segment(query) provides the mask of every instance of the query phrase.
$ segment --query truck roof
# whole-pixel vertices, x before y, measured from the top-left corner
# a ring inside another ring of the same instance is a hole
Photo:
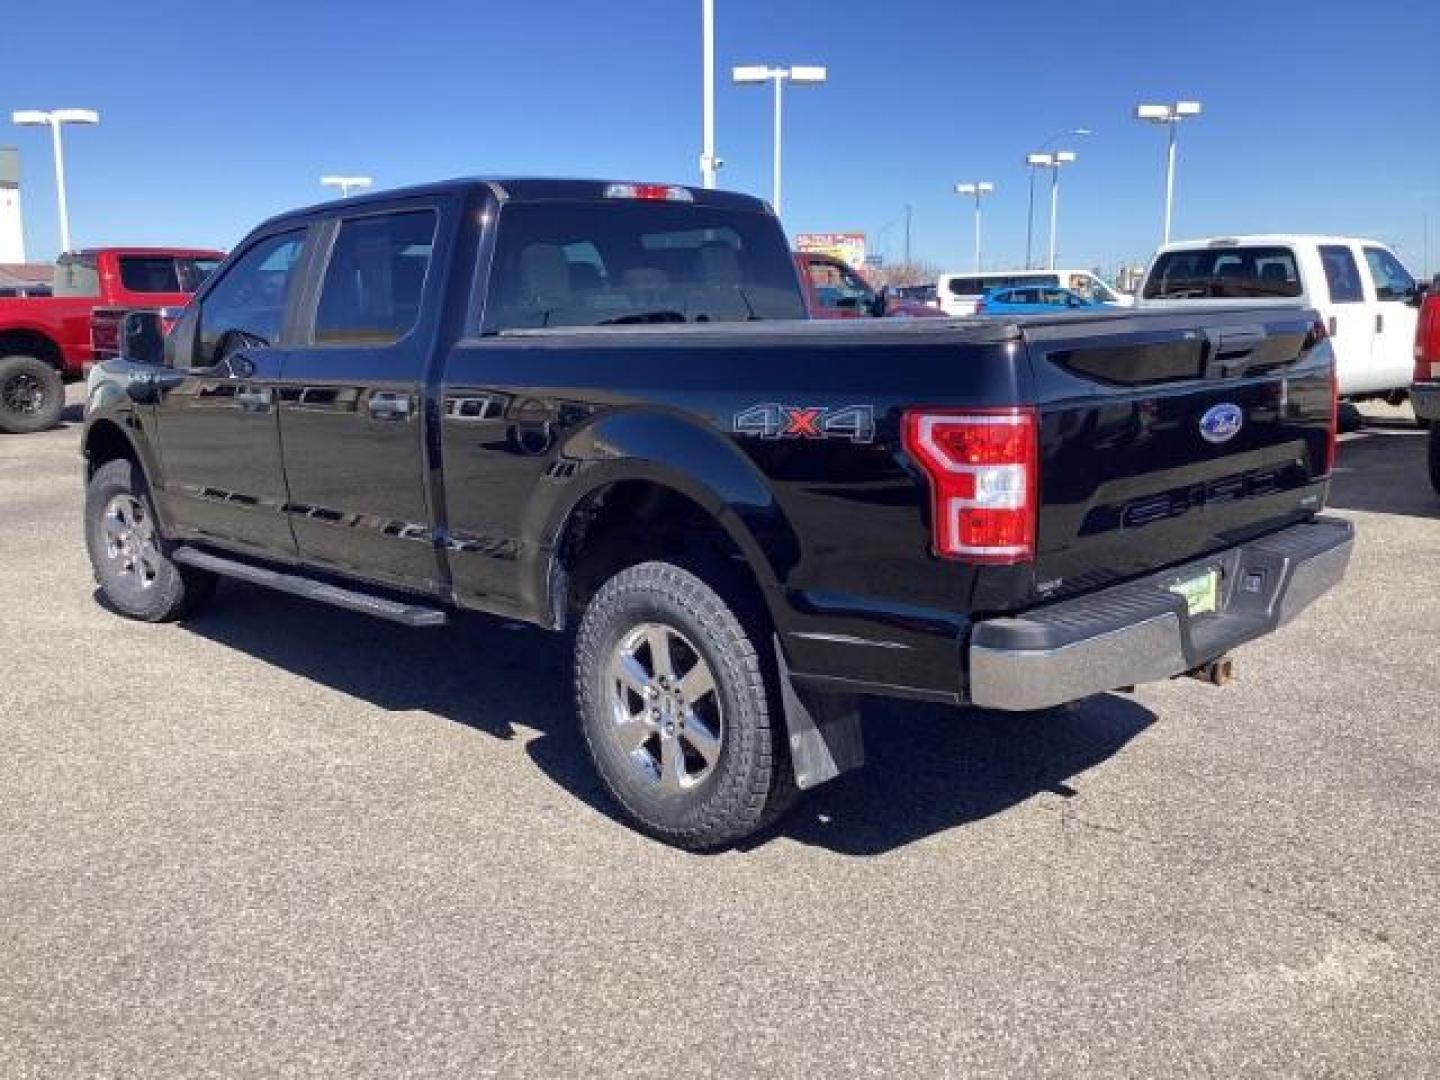
[[[1367,244],[1389,248],[1384,242],[1373,238],[1324,234],[1294,233],[1255,233],[1251,234],[1233,234],[1173,241],[1160,247],[1158,251],[1186,250],[1214,246],[1272,244]]]
[[[142,255],[206,257],[224,257],[224,252],[219,249],[166,246],[105,246],[103,247],[92,247],[63,252],[60,257],[93,256],[104,254],[127,255]]]
[[[400,198],[440,194],[468,193],[479,189],[487,189],[498,202],[533,202],[563,200],[597,200],[605,198],[609,185],[626,183],[647,184],[651,181],[515,176],[480,176],[459,178],[425,184],[375,191],[340,199],[329,200],[273,216],[264,225],[330,211],[341,206],[348,208],[376,203],[384,203]],[[663,184],[688,191],[695,205],[743,211],[774,213],[766,200],[736,192],[708,189],[682,184]]]

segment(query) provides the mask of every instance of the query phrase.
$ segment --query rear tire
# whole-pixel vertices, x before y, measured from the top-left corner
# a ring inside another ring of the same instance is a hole
[[[1432,423],[1429,432],[1427,440],[1428,448],[1428,467],[1431,484],[1437,494],[1440,494],[1440,423]]]
[[[620,571],[600,588],[585,611],[576,639],[576,697],[582,732],[599,777],[628,820],[643,832],[680,847],[698,851],[733,843],[767,826],[795,800],[794,780],[784,742],[784,725],[774,669],[761,652],[769,643],[738,612],[710,583],[670,562],[647,562]]]
[[[160,535],[147,484],[139,467],[127,459],[111,460],[96,471],[87,488],[85,511],[86,542],[95,578],[111,607],[131,619],[149,622],[170,622],[191,612],[213,594],[216,583],[215,575],[178,565],[169,558],[170,545]]]
[[[65,390],[60,373],[52,366],[37,358],[23,355],[12,355],[0,358],[0,432],[19,434],[39,432],[56,426],[64,406]]]

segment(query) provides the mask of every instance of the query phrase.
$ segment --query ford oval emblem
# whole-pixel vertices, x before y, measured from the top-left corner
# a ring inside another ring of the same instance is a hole
[[[1244,419],[1242,410],[1234,403],[1222,403],[1212,407],[1203,414],[1199,422],[1200,433],[1205,440],[1213,444],[1224,443],[1232,438],[1240,431]]]

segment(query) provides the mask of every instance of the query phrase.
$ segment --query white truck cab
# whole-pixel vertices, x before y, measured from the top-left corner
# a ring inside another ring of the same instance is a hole
[[[1133,306],[1134,298],[1118,291],[1088,270],[1028,270],[942,273],[937,281],[937,294],[940,305],[947,315],[961,317],[975,315],[986,293],[996,289],[1029,286],[1064,286],[1093,302],[1118,306]]]
[[[1257,234],[1176,242],[1161,247],[1149,265],[1138,296],[1143,307],[1187,305],[1232,306],[1302,303],[1319,311],[1335,350],[1340,394],[1346,398],[1399,397],[1411,380],[1419,292],[1415,279],[1387,245],[1365,238],[1295,234]]]

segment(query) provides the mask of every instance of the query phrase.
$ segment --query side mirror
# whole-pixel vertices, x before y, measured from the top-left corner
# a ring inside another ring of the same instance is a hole
[[[1407,303],[1411,306],[1418,308],[1422,306],[1427,296],[1434,288],[1434,282],[1430,283],[1420,283],[1416,285],[1407,299]]]
[[[121,359],[133,364],[153,366],[162,365],[164,360],[164,336],[161,320],[161,313],[152,310],[128,311],[121,319],[119,330],[119,354]]]

